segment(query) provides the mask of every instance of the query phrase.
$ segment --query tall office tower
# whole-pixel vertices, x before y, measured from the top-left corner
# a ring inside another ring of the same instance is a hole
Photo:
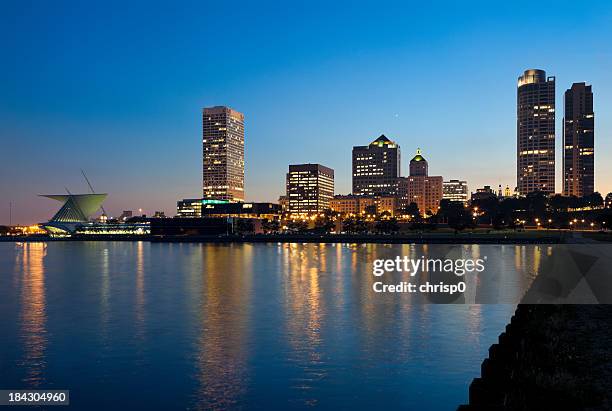
[[[405,209],[412,203],[416,203],[422,215],[435,214],[439,210],[440,201],[443,197],[443,176],[428,176],[428,162],[422,157],[420,148],[409,164],[410,176],[398,178],[398,190],[399,204],[400,208]]]
[[[563,139],[564,148],[563,165],[564,174],[563,187],[563,194],[567,196],[574,195],[579,197],[592,194],[594,190],[594,119],[592,86],[584,83],[575,83],[565,93],[565,105]]]
[[[330,207],[330,202],[334,196],[334,170],[319,164],[299,164],[299,165],[289,165],[289,171],[286,176],[286,184],[288,203],[288,211],[292,214],[313,214],[322,212]]]
[[[358,195],[377,195],[381,196],[394,195],[397,193],[397,179],[400,175],[400,147],[384,135],[382,135],[366,146],[354,146],[352,152],[352,167],[353,175],[352,180],[353,194]]]
[[[451,201],[460,202],[467,205],[469,198],[468,186],[466,181],[455,180],[443,181],[443,194],[442,198]]]
[[[555,194],[555,77],[547,77],[544,70],[527,70],[518,79],[517,102],[517,186],[519,192],[522,196],[535,191],[539,191],[549,194]]]
[[[203,109],[203,199],[208,200],[220,200],[234,202],[241,202],[245,200],[244,191],[244,114],[222,105]]]

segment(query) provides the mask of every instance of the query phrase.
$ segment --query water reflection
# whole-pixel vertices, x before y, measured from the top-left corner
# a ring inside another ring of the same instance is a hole
[[[111,310],[110,303],[110,261],[109,250],[107,247],[102,250],[101,278],[102,276],[100,295],[100,324],[101,338],[107,343],[109,336],[110,314]]]
[[[45,272],[44,259],[46,255],[46,243],[31,242],[22,244],[21,252],[17,254],[16,274],[21,276],[21,288],[20,337],[22,341],[23,353],[23,358],[20,365],[25,372],[24,382],[30,387],[39,387],[45,382],[44,373],[46,366],[45,352],[47,345],[45,286]]]
[[[196,396],[196,405],[198,409],[224,409],[237,408],[245,392],[248,376],[246,365],[248,357],[248,331],[251,303],[250,298],[252,283],[252,245],[244,245],[240,253],[236,252],[233,245],[219,247],[212,245],[204,245],[200,250],[203,262],[202,302],[200,307],[201,327],[197,345],[197,359],[199,387]]]
[[[135,310],[135,323],[136,337],[141,341],[145,339],[145,293],[144,289],[145,285],[145,277],[144,244],[142,241],[136,242],[136,260],[135,258],[136,267]]]
[[[289,244],[283,246],[286,256],[283,268],[283,275],[286,279],[283,292],[286,317],[285,323],[287,328],[286,338],[291,350],[288,361],[300,369],[301,373],[290,381],[291,388],[297,391],[296,400],[304,404],[313,406],[317,404],[318,399],[312,389],[319,384],[327,376],[321,349],[323,342],[321,333],[323,308],[326,303],[327,294],[320,289],[320,272],[324,273],[327,269],[327,246],[323,244],[316,246]]]
[[[452,258],[489,256],[488,275],[499,274],[499,281],[485,282],[476,276],[469,277],[470,288],[495,297],[512,297],[524,291],[550,252],[550,248],[503,246],[448,246],[340,244],[241,244],[226,245],[119,243],[55,243],[47,245],[32,243],[6,253],[8,270],[0,270],[0,306],[5,319],[0,318],[1,329],[14,328],[0,339],[12,367],[1,368],[2,380],[14,386],[71,387],[95,404],[94,392],[104,385],[123,398],[162,383],[173,393],[172,404],[157,402],[167,397],[166,392],[150,393],[148,408],[183,409],[239,409],[261,404],[262,409],[308,408],[314,406],[325,409],[374,408],[385,401],[406,409],[432,410],[449,409],[466,399],[468,382],[478,373],[481,360],[510,317],[514,307],[418,304],[425,299],[405,293],[374,294],[373,259],[401,256],[436,258],[452,253]],[[408,278],[385,274],[383,281],[390,284]],[[66,366],[64,358],[76,352],[73,368]]]

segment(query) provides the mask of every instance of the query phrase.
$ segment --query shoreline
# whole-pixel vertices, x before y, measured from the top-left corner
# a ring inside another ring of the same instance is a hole
[[[430,232],[388,235],[374,234],[269,234],[190,236],[121,235],[84,235],[60,238],[43,236],[28,236],[0,237],[0,242],[44,242],[67,241],[145,241],[155,243],[304,243],[395,244],[565,244],[602,241],[607,242],[612,241],[611,233],[589,233],[585,238],[582,232],[558,231],[521,231],[523,232],[466,233]]]

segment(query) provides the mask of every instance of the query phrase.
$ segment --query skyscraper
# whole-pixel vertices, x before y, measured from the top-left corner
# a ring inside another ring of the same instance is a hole
[[[330,207],[330,202],[334,196],[334,170],[319,164],[299,164],[299,165],[289,165],[289,171],[286,176],[286,183],[288,203],[288,211],[292,214],[313,214],[322,212]]]
[[[520,194],[525,195],[534,191],[539,191],[549,194],[555,193],[555,77],[546,77],[545,71],[532,69],[525,71],[523,75],[518,78],[517,103],[517,186]]]
[[[594,120],[592,87],[584,83],[574,83],[571,88],[566,91],[564,101],[565,105],[563,139],[563,195],[587,196],[594,192]]]
[[[352,152],[352,180],[353,194],[358,195],[375,195],[380,196],[395,195],[397,192],[397,179],[400,175],[400,147],[384,135],[382,135],[366,146],[354,146]]]
[[[241,202],[245,200],[244,191],[244,114],[222,105],[203,109],[203,198],[213,200],[224,200],[232,202]]]
[[[428,176],[428,164],[426,160],[422,155],[419,148],[416,154],[410,162],[409,166],[410,176],[398,178],[398,192],[400,208],[405,209],[412,203],[416,203],[421,214],[424,215],[431,213],[435,214],[439,210],[440,201],[443,197],[443,176]]]

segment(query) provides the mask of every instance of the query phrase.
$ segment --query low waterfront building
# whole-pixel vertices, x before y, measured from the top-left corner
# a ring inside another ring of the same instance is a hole
[[[330,202],[330,209],[335,212],[348,215],[367,214],[373,209],[377,215],[378,214],[386,212],[394,216],[399,205],[397,197],[391,196],[371,196],[349,195],[336,195]]]
[[[228,217],[264,219],[279,219],[282,210],[278,204],[270,203],[237,203],[221,200],[195,199],[185,199],[177,202],[177,218],[205,218]]]
[[[181,218],[199,218],[203,215],[201,214],[202,206],[204,201],[211,201],[207,200],[199,198],[200,199],[185,199],[177,201],[177,212],[176,217]]]
[[[352,214],[356,215],[365,213],[367,208],[370,207],[375,206],[375,198],[370,196],[348,195],[336,195],[330,202],[330,209],[336,212],[349,215]]]
[[[479,188],[475,192],[471,194],[471,201],[476,201],[489,199],[493,198],[497,198],[497,197],[494,190],[488,185],[483,186],[485,187]]]
[[[124,210],[120,216],[118,218],[119,221],[125,221],[133,217],[133,211],[131,210]]]
[[[176,218],[156,219],[151,219],[151,234],[155,236],[197,236],[208,235],[215,236],[232,233],[233,223],[232,218]]]
[[[256,219],[278,219],[281,214],[281,209],[278,204],[270,203],[255,203],[250,202],[246,203],[236,203],[214,204],[205,204],[201,211],[202,217],[206,218],[225,217],[230,217]]]
[[[289,166],[289,171],[286,176],[286,185],[289,213],[299,215],[317,214],[324,211],[330,207],[330,202],[333,198],[334,194],[334,170],[319,164],[298,164]]]
[[[147,235],[151,233],[150,224],[147,220],[147,222],[125,223],[86,223],[82,224],[75,229],[74,234],[79,235],[91,236],[102,235]]]
[[[395,215],[398,208],[399,202],[397,196],[381,196],[375,198],[376,205],[376,209],[378,214],[387,213],[391,216]]]
[[[468,185],[466,181],[458,180],[453,179],[448,181],[443,182],[443,197],[441,198],[451,201],[460,202],[466,205],[469,199]]]

